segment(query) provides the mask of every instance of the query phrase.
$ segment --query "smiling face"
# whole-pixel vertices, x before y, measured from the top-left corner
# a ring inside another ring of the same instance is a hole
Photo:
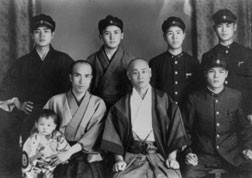
[[[85,94],[88,89],[90,85],[92,78],[92,69],[90,65],[86,63],[78,63],[74,65],[72,70],[72,74],[70,74],[70,80],[72,83],[72,89],[74,93],[81,94]]]
[[[135,61],[131,63],[130,68],[129,68],[127,73],[128,77],[131,82],[132,86],[136,88],[137,90],[141,90],[147,88],[149,84],[151,76],[151,70],[146,61],[139,59],[140,60],[135,60]]]
[[[104,46],[107,48],[112,49],[118,48],[119,44],[120,46],[121,41],[123,38],[124,34],[119,27],[118,27],[114,25],[111,25],[105,28],[100,36],[100,37],[103,41],[104,42]]]
[[[182,45],[185,38],[185,34],[183,30],[180,27],[176,26],[172,26],[167,29],[166,34],[164,34],[164,38],[169,48],[173,49],[177,49],[182,48]]]
[[[47,47],[49,46],[51,42],[54,37],[54,32],[51,31],[51,29],[45,26],[41,26],[39,27],[34,30],[33,31],[31,35],[32,38],[35,44],[40,47]]]
[[[205,72],[205,76],[207,81],[207,84],[210,89],[214,91],[217,90],[222,90],[220,89],[224,88],[224,83],[228,75],[228,71],[225,68],[221,67],[213,67],[211,68]]]
[[[40,134],[44,136],[46,136],[52,134],[52,133],[56,128],[57,124],[56,126],[56,123],[55,123],[53,118],[49,116],[50,117],[40,117],[38,121],[38,122],[35,123],[35,125],[39,133]]]
[[[233,40],[233,38],[234,34],[237,29],[237,27],[236,23],[221,23],[217,25],[215,25],[215,31],[221,43],[222,42],[227,42]]]

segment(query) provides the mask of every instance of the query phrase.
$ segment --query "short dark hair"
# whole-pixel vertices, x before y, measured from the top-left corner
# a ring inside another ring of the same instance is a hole
[[[40,114],[38,118],[37,117],[36,122],[38,122],[40,118],[49,118],[49,117],[53,119],[54,123],[58,126],[60,122],[59,121],[59,117],[58,119],[57,115],[53,110],[49,109],[43,109]]]
[[[93,69],[91,63],[85,60],[77,60],[73,62],[71,66],[70,74],[74,73],[73,72],[74,67],[78,64],[86,64],[90,66],[93,74]]]

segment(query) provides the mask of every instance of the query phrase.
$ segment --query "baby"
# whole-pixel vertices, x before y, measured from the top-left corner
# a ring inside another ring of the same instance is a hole
[[[53,178],[53,171],[55,168],[55,166],[52,166],[52,159],[57,153],[67,151],[70,147],[63,134],[56,130],[58,123],[59,125],[59,120],[56,114],[52,110],[44,109],[36,120],[34,129],[33,129],[30,137],[26,141],[23,147],[22,158],[22,172],[25,178],[36,178],[42,174],[44,178]]]

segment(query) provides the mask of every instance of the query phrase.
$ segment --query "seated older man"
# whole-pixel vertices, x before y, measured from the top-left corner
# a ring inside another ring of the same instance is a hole
[[[115,163],[113,167],[114,177],[144,178],[159,177],[163,177],[176,178],[181,176],[179,168],[179,164],[176,159],[177,151],[183,147],[186,143],[185,132],[180,111],[177,105],[173,103],[172,99],[165,93],[155,89],[150,86],[151,70],[147,62],[142,59],[135,59],[130,62],[128,66],[127,75],[132,85],[132,91],[122,98],[115,104],[113,105],[108,114],[107,118],[101,147],[105,150],[112,152],[115,156]]]

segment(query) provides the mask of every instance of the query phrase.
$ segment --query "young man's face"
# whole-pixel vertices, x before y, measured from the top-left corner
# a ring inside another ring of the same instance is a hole
[[[220,41],[220,42],[224,42],[232,40],[235,32],[237,30],[237,26],[236,23],[220,23],[222,24],[215,25],[215,31]]]
[[[35,125],[37,129],[40,134],[45,136],[49,135],[56,129],[56,125],[53,119],[54,118],[48,117],[49,118],[44,117],[40,117],[42,118],[39,118],[38,122],[35,123]]]
[[[37,46],[41,47],[45,47],[49,46],[51,42],[54,37],[54,32],[51,31],[51,29],[45,26],[40,26],[42,27],[39,27],[33,31],[31,35],[33,40],[36,45]]]
[[[124,35],[120,28],[116,26],[112,25],[110,26],[109,26],[105,28],[100,36],[100,37],[103,41],[106,48],[113,49],[118,48],[119,44],[120,46],[121,40],[122,40]]]
[[[146,62],[139,60],[140,61],[135,61],[132,65],[130,69],[127,74],[129,79],[131,82],[132,86],[136,88],[137,89],[145,89],[148,85],[150,81],[151,75],[151,70]]]
[[[166,35],[165,33],[164,38],[169,48],[173,49],[177,49],[182,48],[182,45],[185,38],[185,34],[183,30],[179,27],[175,26],[171,26],[171,28],[170,26],[168,30],[167,28]]]
[[[228,71],[225,68],[221,67],[213,67],[211,68],[207,71],[206,71],[205,75],[207,82],[208,87],[213,90],[219,89],[223,87],[224,85],[224,83],[228,75]]]
[[[70,80],[72,83],[72,89],[74,93],[83,94],[87,91],[90,85],[92,78],[92,69],[88,64],[82,63],[77,63],[74,67],[71,75],[70,76]]]

